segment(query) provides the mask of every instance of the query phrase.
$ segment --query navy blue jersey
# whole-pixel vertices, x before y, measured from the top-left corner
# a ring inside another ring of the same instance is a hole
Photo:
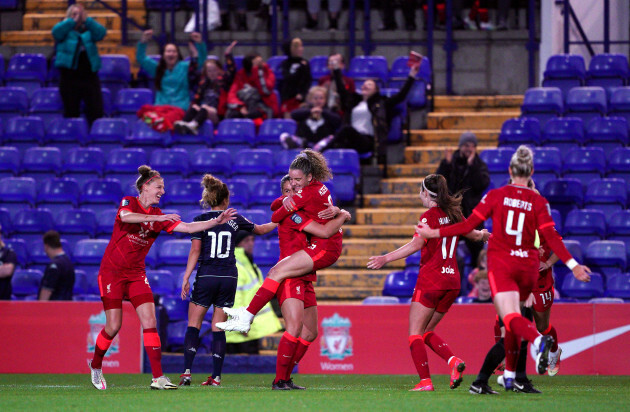
[[[254,224],[242,216],[237,214],[235,219],[221,225],[216,226],[203,232],[197,232],[191,235],[191,239],[198,239],[202,241],[199,259],[199,266],[196,277],[209,276],[216,276],[223,277],[227,276],[237,278],[238,276],[234,254],[236,234],[240,229],[251,233],[254,229]],[[217,218],[223,211],[209,211],[194,218],[194,221],[204,221]]]

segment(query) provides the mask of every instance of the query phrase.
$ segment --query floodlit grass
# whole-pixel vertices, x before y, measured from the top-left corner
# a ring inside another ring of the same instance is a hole
[[[193,385],[174,391],[153,391],[149,389],[150,375],[106,375],[108,389],[102,393],[93,388],[88,373],[81,375],[72,374],[64,375],[43,374],[31,375],[0,375],[0,411],[35,410],[78,410],[87,411],[106,410],[110,412],[131,411],[282,411],[286,410],[341,411],[403,411],[407,410],[426,411],[488,411],[501,409],[505,411],[523,410],[534,411],[617,411],[630,410],[630,376],[577,376],[533,377],[534,385],[544,392],[540,395],[531,395],[501,392],[498,396],[482,396],[469,394],[468,389],[473,377],[467,374],[461,387],[453,391],[448,388],[448,376],[442,375],[432,377],[437,391],[432,393],[408,392],[417,382],[417,376],[402,375],[294,375],[295,382],[308,387],[307,391],[272,391],[270,387],[273,376],[256,374],[224,375],[222,388],[200,386],[206,375],[193,375]],[[501,389],[493,378],[491,385],[495,389]],[[176,384],[180,379],[175,375],[169,375]]]

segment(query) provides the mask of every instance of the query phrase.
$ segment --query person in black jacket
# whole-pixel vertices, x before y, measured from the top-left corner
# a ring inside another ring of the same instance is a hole
[[[39,300],[72,300],[74,283],[75,283],[75,272],[74,265],[69,257],[63,250],[59,233],[53,230],[49,230],[43,236],[44,249],[51,262],[46,268],[40,286],[38,297]]]
[[[280,67],[282,74],[282,83],[280,93],[282,103],[281,112],[285,118],[290,118],[290,113],[297,108],[303,103],[311,85],[312,79],[309,62],[303,56],[304,47],[300,38],[293,38],[290,42],[285,44],[283,48],[288,57],[281,63]]]
[[[321,151],[330,148],[349,148],[361,153],[373,152],[378,163],[386,164],[387,138],[395,106],[404,101],[412,86],[420,66],[410,67],[409,75],[405,83],[398,93],[389,98],[380,94],[377,80],[369,79],[364,82],[360,89],[360,93],[349,93],[344,86],[341,70],[337,67],[339,63],[333,62],[333,74],[343,107],[345,125],[333,136],[319,143],[313,149]]]
[[[446,178],[451,195],[463,190],[462,209],[465,218],[471,215],[472,211],[480,201],[483,194],[489,186],[490,180],[487,164],[481,159],[477,153],[477,138],[472,132],[464,132],[460,137],[458,150],[454,151],[447,149],[445,152],[445,157],[441,162],[436,173],[442,175]],[[479,253],[483,247],[483,243],[471,242],[465,239],[468,248],[471,254],[471,266],[476,267]],[[477,229],[483,229],[483,222]]]

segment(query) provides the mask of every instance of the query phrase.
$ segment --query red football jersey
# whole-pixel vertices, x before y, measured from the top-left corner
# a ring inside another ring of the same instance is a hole
[[[446,290],[455,289],[459,290],[461,286],[460,279],[456,257],[457,250],[458,236],[453,236],[441,238],[428,239],[422,250],[421,257],[418,286],[422,290]],[[451,223],[448,217],[444,211],[438,207],[432,207],[421,215],[420,222],[426,224],[433,229],[440,228]]]
[[[136,197],[127,196],[122,199],[115,221],[112,236],[102,259],[101,268],[117,271],[134,272],[144,272],[146,255],[160,232],[164,230],[170,233],[180,222],[165,221],[161,222],[125,223],[120,219],[120,212],[124,210],[131,212],[152,215],[163,215],[160,209],[152,206],[145,210]]]

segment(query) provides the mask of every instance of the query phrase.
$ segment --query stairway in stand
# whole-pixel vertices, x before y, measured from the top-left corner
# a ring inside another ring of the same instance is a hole
[[[367,270],[368,257],[392,251],[408,242],[414,234],[414,227],[424,210],[418,197],[423,177],[435,172],[447,148],[456,149],[462,131],[473,131],[479,140],[478,150],[496,147],[501,126],[505,120],[519,116],[523,96],[474,96],[460,97],[436,96],[435,111],[428,115],[426,130],[413,130],[410,145],[405,148],[404,159],[405,163],[388,166],[388,178],[381,181],[381,193],[365,195],[363,204],[356,212],[356,223],[345,228],[342,255],[336,264],[329,269],[318,272],[318,280],[316,288],[318,299],[352,300],[359,302],[367,296],[380,295],[387,274],[392,271],[404,269],[404,260],[393,262],[379,270]]]

